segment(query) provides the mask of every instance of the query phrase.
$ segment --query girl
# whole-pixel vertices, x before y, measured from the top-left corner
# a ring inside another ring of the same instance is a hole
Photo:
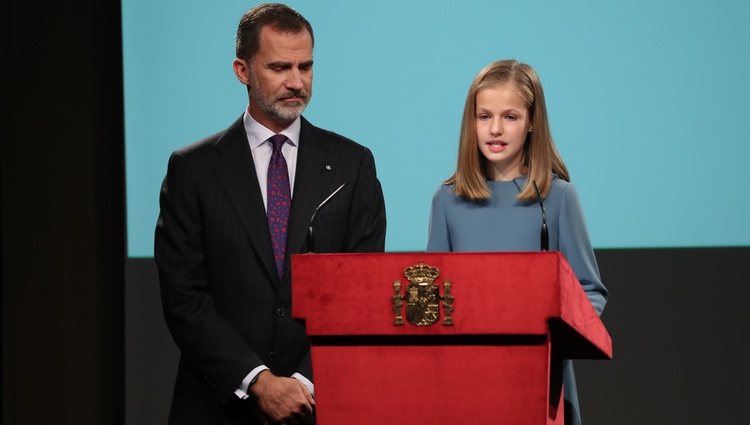
[[[557,250],[563,253],[597,312],[601,314],[607,299],[607,291],[602,283],[575,188],[569,182],[568,171],[554,145],[549,128],[543,91],[538,75],[530,66],[513,60],[504,60],[487,65],[474,79],[467,94],[461,128],[456,172],[439,187],[433,198],[427,251],[518,251]],[[566,359],[564,366],[565,424],[581,424],[572,363]]]

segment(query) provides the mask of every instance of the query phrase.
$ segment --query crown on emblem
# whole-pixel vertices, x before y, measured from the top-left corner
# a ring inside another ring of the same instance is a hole
[[[416,284],[433,283],[434,281],[440,274],[438,269],[434,267],[429,266],[421,262],[419,264],[409,267],[404,270],[404,274],[407,278],[412,284]]]

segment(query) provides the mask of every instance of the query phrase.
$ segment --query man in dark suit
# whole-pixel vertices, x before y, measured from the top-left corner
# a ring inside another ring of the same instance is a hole
[[[223,424],[306,423],[315,408],[309,346],[303,325],[290,318],[291,300],[290,256],[302,252],[383,252],[386,222],[383,197],[370,150],[337,134],[313,126],[300,115],[311,98],[313,31],[308,21],[286,5],[268,4],[254,7],[242,17],[237,34],[237,57],[232,65],[239,81],[248,87],[249,105],[243,116],[225,130],[172,154],[160,196],[161,211],[156,230],[155,249],[166,322],[181,352],[170,417],[170,424]],[[305,234],[314,215],[314,244]],[[315,209],[340,186],[344,185],[322,208]]]

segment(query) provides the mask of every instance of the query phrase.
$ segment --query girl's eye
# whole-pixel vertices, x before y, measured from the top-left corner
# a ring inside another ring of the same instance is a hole
[[[511,121],[513,121],[517,120],[517,116],[513,115],[507,115],[506,118],[507,119]]]
[[[480,120],[486,120],[490,117],[489,116],[485,114],[481,114],[476,117]]]

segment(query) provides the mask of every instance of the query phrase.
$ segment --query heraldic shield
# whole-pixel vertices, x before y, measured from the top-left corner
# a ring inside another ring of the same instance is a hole
[[[403,305],[406,300],[406,318],[408,322],[416,326],[428,326],[437,322],[440,316],[440,306],[442,305],[445,311],[443,322],[444,326],[454,325],[452,315],[454,298],[451,294],[451,282],[445,281],[444,286],[444,296],[440,295],[439,285],[434,282],[440,273],[438,269],[420,262],[416,265],[408,267],[403,271],[410,283],[406,289],[406,294],[401,294],[401,281],[393,282],[394,293],[392,297],[393,310],[395,314],[394,325],[403,325]]]

